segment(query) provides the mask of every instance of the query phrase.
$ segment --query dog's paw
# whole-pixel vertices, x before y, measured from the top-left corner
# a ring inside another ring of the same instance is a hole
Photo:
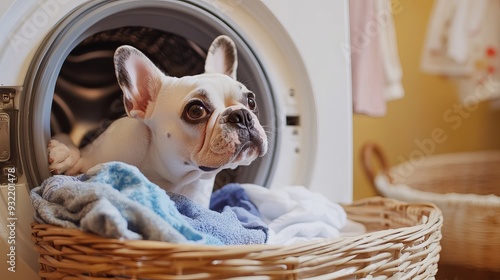
[[[49,156],[48,154],[49,170],[53,175],[59,174],[65,174],[68,170],[74,166],[80,157],[79,151],[74,151],[64,144],[52,139],[49,141],[48,146]]]

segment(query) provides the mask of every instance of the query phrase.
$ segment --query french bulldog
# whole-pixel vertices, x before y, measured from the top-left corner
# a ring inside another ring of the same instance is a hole
[[[121,46],[115,51],[114,58],[115,70],[118,82],[123,92],[123,100],[127,116],[114,122],[94,141],[80,150],[71,141],[68,135],[56,135],[48,143],[50,173],[72,175],[84,172],[98,164],[110,161],[120,161],[136,166],[154,183],[166,190],[181,194],[207,207],[213,187],[216,174],[223,169],[247,165],[267,152],[268,146],[267,136],[257,117],[258,108],[255,94],[244,85],[236,80],[237,63],[237,51],[234,43],[229,37],[222,35],[215,39],[209,48],[205,63],[205,73],[197,75],[177,78],[166,75],[159,69],[140,51],[130,46]]]

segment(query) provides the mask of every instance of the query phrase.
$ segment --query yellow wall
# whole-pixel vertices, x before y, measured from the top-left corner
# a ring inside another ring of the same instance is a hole
[[[453,83],[445,78],[432,75],[421,72],[419,67],[421,52],[425,36],[427,24],[434,1],[430,0],[411,1],[407,0],[393,0],[393,7],[397,7],[398,13],[394,15],[399,51],[403,72],[403,86],[405,90],[405,97],[399,100],[389,102],[386,116],[378,118],[369,117],[362,115],[354,115],[353,125],[354,149],[354,200],[375,195],[375,191],[364,174],[360,158],[360,150],[363,144],[369,141],[378,142],[384,148],[390,165],[396,165],[408,159],[412,152],[419,148],[415,141],[423,141],[432,136],[433,130],[438,129],[442,130],[446,139],[443,143],[436,143],[434,154],[439,153],[493,149],[500,149],[500,110],[492,110],[489,102],[481,102],[477,109],[471,111],[468,115],[460,116],[461,123],[447,121],[443,118],[443,114],[460,104]]]

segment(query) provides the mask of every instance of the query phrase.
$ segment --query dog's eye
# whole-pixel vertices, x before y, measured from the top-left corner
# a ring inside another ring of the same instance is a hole
[[[186,112],[186,116],[188,120],[195,121],[200,120],[206,117],[209,113],[207,109],[204,105],[197,102],[192,104],[188,105]]]
[[[247,101],[248,107],[250,110],[255,111],[257,108],[257,104],[255,98],[255,96],[253,94],[249,94],[247,97]]]

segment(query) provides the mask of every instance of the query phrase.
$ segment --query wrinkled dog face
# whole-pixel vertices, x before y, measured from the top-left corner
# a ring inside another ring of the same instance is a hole
[[[188,164],[197,165],[202,171],[212,171],[221,168],[234,168],[239,165],[248,165],[256,158],[265,154],[267,150],[267,138],[264,130],[257,119],[257,105],[254,94],[243,85],[226,76],[205,74],[196,89],[188,95],[184,102],[181,118],[187,131],[193,130],[196,142],[192,153],[187,161]]]
[[[140,51],[128,46],[120,47],[115,54],[115,65],[119,83],[124,93],[124,101],[127,112],[130,116],[141,120],[151,128],[151,141],[155,146],[163,164],[174,173],[189,171],[215,172],[225,168],[235,168],[240,165],[247,165],[267,152],[268,144],[265,132],[257,118],[258,107],[255,94],[236,80],[237,57],[234,43],[227,36],[220,36],[212,43],[207,56],[204,74],[177,78],[167,76],[158,69]]]

